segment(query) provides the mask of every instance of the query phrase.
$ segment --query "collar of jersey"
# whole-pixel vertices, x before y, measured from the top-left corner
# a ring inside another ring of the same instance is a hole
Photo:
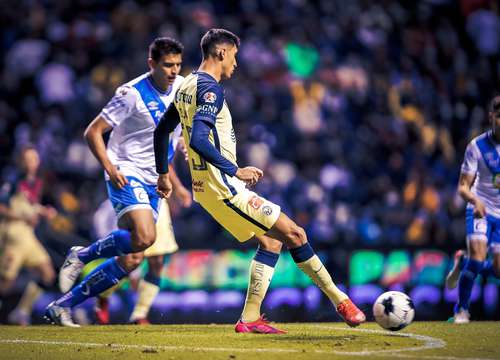
[[[148,75],[147,78],[147,80],[156,91],[162,95],[166,95],[170,94],[171,91],[173,86],[171,84],[166,91],[163,91],[157,87],[151,77],[151,75]]]
[[[219,83],[213,76],[206,72],[202,71],[193,71],[193,74],[196,74],[205,75],[212,79],[213,79],[213,81],[219,84]]]

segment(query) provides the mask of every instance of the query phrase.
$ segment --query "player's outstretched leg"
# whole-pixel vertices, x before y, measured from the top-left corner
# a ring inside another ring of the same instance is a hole
[[[287,332],[270,325],[269,323],[261,313],[261,305],[265,296],[274,273],[274,269],[279,257],[279,253],[282,246],[281,242],[263,235],[257,237],[260,244],[258,249],[250,265],[249,274],[249,281],[244,308],[241,317],[235,327],[235,332],[242,333],[282,334]]]
[[[445,282],[446,288],[453,289],[457,286],[459,278],[461,272],[464,267],[466,260],[466,250],[457,250],[454,255],[454,260],[453,267],[447,275]]]
[[[288,246],[291,255],[299,268],[310,277],[313,282],[325,293],[336,308],[338,313],[350,327],[357,326],[366,321],[366,317],[362,311],[352,302],[344,292],[337,288],[328,272],[308,242],[305,231],[291,220],[285,214],[281,213],[276,223],[267,235],[279,240]]]
[[[112,287],[139,265],[143,257],[143,253],[134,254],[134,261],[125,262],[126,268],[123,267],[123,264],[119,263],[115,257],[107,260],[92,271],[88,276],[84,278],[80,284],[57,300],[48,305],[46,312],[46,317],[57,325],[68,326],[75,326],[71,318],[71,308],[81,303],[91,297],[95,296]]]
[[[132,253],[142,252],[154,243],[156,235],[155,223],[152,211],[148,209],[135,209],[126,213],[118,220],[122,227],[132,230],[115,230],[106,237],[85,248],[72,248],[59,273],[59,285],[62,292],[67,292],[73,286],[83,267],[87,263],[98,258],[109,258],[115,256],[121,256]]]
[[[129,231],[120,229],[114,231],[104,238],[99,240],[85,248],[77,246],[71,248],[68,255],[63,264],[59,273],[59,287],[62,292],[66,292],[70,290],[79,276],[85,264],[99,258],[107,258],[124,255],[132,252],[131,234]]]
[[[144,278],[139,281],[137,292],[137,301],[130,317],[129,322],[139,325],[146,325],[150,324],[147,318],[148,314],[153,302],[160,290],[160,280],[161,272],[163,268],[165,259],[163,255],[152,256],[147,257],[148,263],[148,271],[145,275]]]
[[[468,310],[469,308],[470,298],[474,282],[476,278],[483,266],[484,262],[469,258],[466,262],[458,280],[458,301],[454,308],[454,315],[453,322],[457,324],[464,324],[470,322],[470,315]]]

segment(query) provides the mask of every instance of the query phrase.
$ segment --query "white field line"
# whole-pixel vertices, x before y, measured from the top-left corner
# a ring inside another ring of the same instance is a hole
[[[334,350],[318,350],[306,351],[306,353],[333,354],[351,356],[377,356],[405,358],[410,358],[417,357],[421,359],[446,360],[493,360],[495,359],[477,358],[472,358],[445,356],[432,356],[403,354],[400,352],[425,350],[445,347],[446,343],[440,339],[416,334],[406,333],[396,333],[379,330],[346,328],[317,325],[315,327],[340,331],[347,331],[362,332],[403,337],[425,342],[422,346],[409,347],[387,350],[367,350],[350,352]],[[159,345],[149,345],[104,343],[81,342],[65,341],[33,340],[19,339],[0,339],[0,343],[9,344],[28,344],[51,345],[94,347],[121,349],[162,350],[186,350],[198,352],[215,352],[264,353],[305,353],[300,349],[260,348],[247,349],[243,348],[207,347],[202,347]]]

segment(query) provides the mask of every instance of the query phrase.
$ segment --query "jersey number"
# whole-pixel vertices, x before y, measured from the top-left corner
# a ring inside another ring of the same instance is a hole
[[[206,170],[208,169],[206,161],[198,155],[193,155],[192,160],[191,158],[192,164],[193,171],[194,170],[201,171]],[[186,126],[187,131],[189,139],[190,140],[192,128],[188,126]],[[198,157],[200,161],[199,163],[196,163],[195,158],[196,157]]]

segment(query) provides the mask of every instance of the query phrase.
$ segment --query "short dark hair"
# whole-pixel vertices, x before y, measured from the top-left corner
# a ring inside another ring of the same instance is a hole
[[[489,107],[489,112],[493,113],[497,113],[500,112],[500,95],[496,95],[491,101]]]
[[[168,37],[159,37],[152,42],[149,47],[149,57],[153,59],[154,61],[158,62],[162,56],[170,54],[182,54],[184,47],[180,42],[172,38]]]
[[[240,40],[238,36],[231,32],[227,30],[223,29],[209,29],[204,35],[201,40],[200,44],[202,52],[204,59],[210,55],[214,55],[214,52],[216,45],[224,43],[230,44],[236,46],[238,49],[240,45]]]

